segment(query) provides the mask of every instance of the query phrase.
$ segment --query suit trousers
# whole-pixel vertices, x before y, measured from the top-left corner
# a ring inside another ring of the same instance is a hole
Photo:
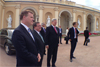
[[[88,46],[87,45],[87,42],[86,42],[88,38],[89,37],[85,37],[84,45]]]
[[[60,43],[62,43],[62,34],[60,32],[59,36],[60,40]]]
[[[73,39],[71,42],[71,46],[70,55],[70,59],[74,58],[73,57],[73,54],[75,50],[77,42],[77,39]]]
[[[54,66],[56,61],[57,57],[58,46],[56,47],[49,47],[47,55],[47,67],[51,66],[50,65],[50,61],[52,57],[52,66]]]

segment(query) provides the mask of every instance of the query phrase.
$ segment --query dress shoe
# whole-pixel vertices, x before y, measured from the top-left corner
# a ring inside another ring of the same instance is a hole
[[[54,65],[52,65],[52,67],[57,67]]]
[[[72,62],[72,59],[70,59],[70,62]]]
[[[77,58],[73,56],[72,58],[76,59]]]

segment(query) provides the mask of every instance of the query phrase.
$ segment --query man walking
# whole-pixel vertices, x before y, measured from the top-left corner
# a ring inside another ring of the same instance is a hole
[[[89,38],[89,34],[88,27],[86,27],[86,30],[84,32],[85,40],[83,45],[86,45],[87,47],[87,42],[88,44],[87,39]]]
[[[60,25],[59,27],[59,32],[60,44],[62,44],[62,29]]]
[[[29,67],[36,66],[34,67],[38,66],[38,61],[39,63],[41,58],[40,55],[37,50],[37,48],[35,42],[34,36],[32,34],[31,30],[29,28],[32,24],[33,26],[33,19],[34,21],[33,17],[33,13],[29,11],[23,11],[20,16],[21,23],[14,31],[12,37],[12,43],[13,43],[16,50],[17,65],[17,67]]]
[[[39,50],[41,57],[41,59],[39,63],[39,67],[43,66],[42,65],[43,56],[44,52],[44,47],[45,43],[43,38],[41,34],[40,35],[41,28],[41,24],[39,22],[35,22],[33,25],[33,30],[34,28],[33,33],[35,40],[35,42],[37,46],[37,47]]]
[[[52,57],[52,66],[55,67],[56,60],[57,58],[57,54],[59,41],[59,29],[60,28],[56,27],[57,21],[56,19],[52,19],[52,25],[46,28],[46,48],[48,49],[47,60],[47,67],[50,67],[50,61]]]
[[[74,22],[73,25],[73,27],[69,29],[68,36],[69,36],[69,40],[71,43],[70,58],[70,62],[72,62],[72,58],[76,59],[75,58],[73,55],[74,51],[75,50],[78,39],[78,36],[79,32],[76,27],[77,27],[77,22]]]

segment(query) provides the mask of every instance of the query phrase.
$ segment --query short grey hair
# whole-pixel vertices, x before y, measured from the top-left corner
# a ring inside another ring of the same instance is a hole
[[[45,23],[41,23],[41,26],[45,25]]]
[[[56,20],[58,20],[54,18],[53,17],[52,22]]]

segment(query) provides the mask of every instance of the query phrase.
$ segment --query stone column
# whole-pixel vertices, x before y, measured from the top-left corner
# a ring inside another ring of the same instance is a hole
[[[77,10],[73,9],[73,22],[77,21],[76,20],[76,11]]]
[[[92,27],[94,33],[96,30],[96,15],[94,15],[94,17],[93,28]]]
[[[4,16],[5,10],[5,6],[3,6],[2,15],[2,28],[4,28]]]
[[[60,25],[60,20],[61,16],[59,16],[58,23],[59,27]]]
[[[57,3],[60,1],[56,0],[54,1]]]
[[[58,19],[58,10],[59,10],[57,6],[55,9],[54,7],[55,13],[55,19],[57,19],[57,25],[55,26],[59,26]]]
[[[43,11],[44,7],[42,6],[40,6],[39,9],[39,22],[42,23],[43,21]]]
[[[1,28],[2,23],[1,19],[2,15],[2,4],[0,2],[0,23],[1,21],[0,26],[0,30],[2,27]]]
[[[69,28],[73,27],[72,26],[73,21],[73,17],[70,17],[69,24]]]
[[[100,19],[99,20],[99,33],[100,31]],[[100,16],[98,17],[100,18]]]
[[[83,32],[86,28],[86,15],[84,11],[83,14]]]
[[[15,28],[19,26],[20,21],[19,17],[20,5],[16,5],[15,9],[16,8],[15,20]]]
[[[44,0],[39,0],[42,1]]]

